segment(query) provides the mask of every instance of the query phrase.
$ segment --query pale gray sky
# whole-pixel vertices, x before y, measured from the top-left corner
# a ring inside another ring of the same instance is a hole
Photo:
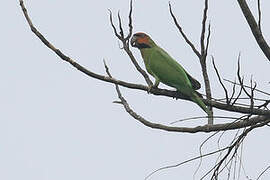
[[[211,134],[199,133],[195,134],[171,133],[150,129],[131,118],[124,110],[122,106],[112,103],[117,97],[114,86],[88,77],[61,60],[32,34],[24,18],[18,1],[8,1],[3,4],[0,13],[2,18],[1,33],[1,52],[0,79],[1,83],[0,104],[0,180],[56,180],[63,179],[67,180],[112,179],[143,179],[154,170],[160,167],[177,163],[199,155],[199,144]],[[58,48],[84,66],[95,72],[105,74],[102,60],[105,59],[113,76],[126,81],[137,83],[145,83],[133,66],[124,51],[119,49],[118,43],[109,24],[108,7],[116,14],[120,9],[126,31],[129,0],[103,1],[49,1],[27,0],[25,4],[35,26]],[[237,57],[240,50],[242,55],[242,71],[247,79],[252,75],[258,84],[258,88],[269,92],[269,63],[258,47],[239,8],[236,0],[210,2],[209,17],[212,27],[211,44],[209,54],[214,55],[223,78],[235,79]],[[197,79],[202,83],[202,76],[197,58],[183,40],[175,27],[169,14],[167,0],[136,0],[134,4],[133,23],[135,32],[142,31],[147,33],[162,47],[176,59]],[[159,97],[135,90],[121,88],[123,94],[135,111],[152,122],[167,124],[181,118],[204,115],[200,108],[190,102]],[[261,128],[250,133],[244,144],[243,161],[248,177],[255,178],[270,162],[268,155],[270,145],[267,139],[269,128]],[[203,1],[181,1],[171,0],[174,11],[185,31],[198,47]],[[152,176],[150,180],[162,180],[191,179],[198,164],[197,160],[178,168],[162,171]],[[270,43],[270,22],[265,20],[270,16],[270,2],[264,0],[262,4],[263,20],[263,30],[267,39]],[[210,61],[208,63],[214,98],[223,97],[223,93],[218,83]],[[198,179],[217,159],[213,157],[203,161],[202,168],[194,179]],[[177,125],[191,127],[205,124],[207,120],[195,120]],[[202,149],[205,153],[218,147],[216,141],[212,140]],[[144,67],[138,49],[132,49],[140,64]],[[230,142],[232,133],[227,132],[222,142]],[[214,111],[220,115],[229,115],[221,111]],[[255,1],[250,5],[255,12]],[[266,174],[262,179],[268,179],[270,175]],[[246,179],[244,175],[239,179]]]

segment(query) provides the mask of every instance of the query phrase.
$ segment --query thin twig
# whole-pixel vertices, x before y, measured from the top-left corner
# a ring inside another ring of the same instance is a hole
[[[222,81],[219,73],[214,61],[214,57],[212,55],[212,63],[213,65],[218,78],[219,82],[223,88],[225,94],[226,100],[226,102],[229,106],[230,102],[228,95],[228,92],[225,86]]]
[[[262,104],[257,107],[260,108],[265,107],[265,108],[269,105],[270,101],[270,100],[265,100],[265,103]]]
[[[206,22],[207,18],[208,4],[208,0],[205,0],[205,2],[203,14],[202,24],[201,39],[200,43],[201,45],[201,54],[202,56],[205,54],[206,48],[205,50],[205,45],[204,40],[205,42],[205,36]]]
[[[130,0],[130,4],[129,19],[129,23],[128,24],[129,28],[129,32],[126,38],[125,38],[129,43],[129,40],[132,34],[133,29],[132,22],[132,18],[133,4],[133,0]],[[130,44],[128,43],[127,43],[128,45]]]
[[[169,124],[175,124],[181,122],[188,121],[189,120],[204,119],[209,117],[207,116],[198,116],[196,117],[186,118],[174,121]],[[229,116],[215,116],[212,118],[217,119],[238,119],[240,118]]]
[[[244,86],[243,84],[244,78],[241,78],[240,69],[240,52],[238,58],[237,71],[237,75],[239,83],[246,95],[250,98],[251,96],[247,91]]]
[[[261,30],[261,9],[260,0],[257,0],[258,12],[258,25],[260,32]]]
[[[211,180],[213,179],[217,179],[218,174],[220,173],[219,170],[220,167],[226,159],[230,154],[233,149],[235,148],[234,153],[232,154],[236,153],[240,143],[242,142],[243,138],[245,138],[248,133],[253,129],[255,128],[253,126],[251,127],[242,133],[234,143],[230,146],[228,146],[228,150],[226,154],[219,162],[215,168],[213,174],[211,178]]]
[[[117,14],[118,18],[119,26],[120,32],[119,32],[122,39],[124,40],[124,34],[122,26],[122,21],[120,15],[120,11],[118,11],[118,16]]]
[[[202,155],[202,149],[205,144],[212,138],[219,133],[221,132],[218,131],[214,133],[208,137],[200,144],[199,151],[200,156],[203,156]],[[195,177],[200,168],[200,167],[202,163],[203,158],[201,157],[199,163],[199,164],[196,169],[194,173],[193,174],[193,179],[195,179]],[[218,148],[218,150],[221,150],[221,148]],[[222,151],[218,152],[221,153],[222,153]]]
[[[259,180],[262,175],[267,171],[270,169],[270,165],[261,172],[256,180]]]
[[[209,77],[207,71],[206,61],[208,52],[209,41],[211,32],[210,29],[210,24],[208,27],[208,31],[207,44],[205,49],[205,33],[207,17],[208,9],[208,0],[205,0],[203,13],[202,24],[201,36],[200,40],[201,48],[201,57],[199,58],[201,66],[204,82],[205,86],[205,90],[207,99],[212,99],[210,83]],[[208,124],[213,124],[213,110],[212,106],[208,106],[209,112],[210,112],[208,120]]]
[[[255,19],[246,2],[246,0],[237,0],[241,8],[243,15],[244,13],[245,18],[247,21],[252,32],[254,37],[255,37],[257,43],[269,61],[270,61],[270,48],[266,41],[265,42],[264,36],[263,36],[261,31]]]
[[[203,157],[206,157],[219,152],[225,150],[229,148],[227,147],[224,148],[220,150],[214,151],[213,151],[209,153],[195,157],[182,162],[177,164],[164,167],[157,169],[149,174],[149,175],[146,176],[145,180],[146,180],[151,176],[156,173],[162,170],[164,170],[178,167],[189,162],[191,162],[195,160],[199,159]]]
[[[235,90],[236,86],[237,85],[233,84],[232,93],[230,98],[229,101],[230,103],[234,98],[234,96],[236,91]],[[223,80],[224,80],[224,79],[223,78]]]
[[[115,36],[122,42],[123,48],[129,57],[133,64],[137,70],[144,78],[148,86],[152,86],[153,84],[148,75],[140,66],[132,53],[129,48],[129,40],[132,34],[132,28],[133,30],[132,21],[132,11],[133,7],[132,0],[130,0],[130,4],[129,19],[129,32],[127,36],[125,37],[123,30],[121,16],[120,18],[120,14],[118,11],[118,19],[120,32],[118,34],[116,28],[113,22],[112,13],[109,9],[110,14],[109,14],[111,26],[112,26]]]
[[[270,93],[265,92],[256,88],[257,89],[253,89],[256,91],[265,95],[266,95],[270,96]],[[227,79],[223,79],[223,80],[235,85],[241,86],[241,84],[237,83]],[[244,84],[242,85],[246,88],[250,88],[250,87]]]
[[[211,30],[211,26],[209,21],[208,30],[208,34],[206,44],[205,52],[205,56],[207,56],[210,42]]]
[[[169,1],[169,9],[171,17],[172,17],[174,22],[180,33],[186,42],[191,48],[193,51],[198,57],[199,58],[201,58],[201,55],[197,49],[196,49],[194,44],[192,43],[184,32],[182,28],[178,22],[172,10],[171,4]]]
[[[240,89],[238,94],[234,100],[231,104],[232,105],[236,104],[237,100],[239,99],[241,95],[243,90],[243,86],[240,85]],[[245,81],[244,80],[244,78],[242,78],[241,82]],[[242,82],[242,84],[243,84],[243,83]]]
[[[250,108],[253,109],[254,107],[254,90],[255,90],[257,85],[255,81],[254,86],[253,85],[253,81],[251,76],[250,85],[250,92],[251,90],[250,95]]]
[[[115,36],[117,36],[118,39],[122,40],[122,37],[118,34],[115,26],[113,22],[112,15],[112,13],[110,9],[108,9],[109,13],[109,17],[111,25],[113,29]]]

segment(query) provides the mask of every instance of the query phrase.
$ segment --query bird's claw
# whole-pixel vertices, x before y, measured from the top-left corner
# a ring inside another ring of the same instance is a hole
[[[147,93],[150,94],[151,90],[157,88],[158,86],[158,84],[156,84],[148,86],[148,88]]]
[[[149,95],[154,86],[153,85],[149,85],[151,86],[148,86],[147,92]]]

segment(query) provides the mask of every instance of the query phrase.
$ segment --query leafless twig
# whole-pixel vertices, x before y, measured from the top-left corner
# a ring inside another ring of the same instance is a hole
[[[203,13],[202,28],[200,40],[201,50],[201,52],[200,52],[196,49],[194,44],[189,40],[187,36],[182,29],[182,28],[179,24],[172,10],[171,4],[169,2],[169,10],[174,22],[180,33],[185,40],[187,44],[191,47],[194,53],[196,54],[200,61],[202,72],[204,80],[206,95],[207,99],[210,100],[212,99],[210,84],[206,66],[206,61],[207,53],[209,45],[211,31],[210,30],[210,25],[209,23],[208,30],[208,34],[206,42],[206,48],[205,45],[205,33],[207,17],[208,7],[208,0],[205,0],[205,5]],[[208,106],[210,113],[208,116],[208,124],[213,124],[213,113],[212,106],[209,106],[208,104]]]
[[[241,8],[242,12],[244,15],[255,38],[257,42],[257,43],[260,47],[263,52],[269,61],[270,61],[270,48],[266,41],[265,42],[264,36],[263,36],[260,28],[257,23],[255,19],[246,2],[246,0],[237,0]]]
[[[264,174],[266,174],[264,173],[270,169],[270,166],[269,166],[263,170],[259,175],[256,180],[259,180],[262,176]]]
[[[201,38],[200,42],[201,46],[201,54],[200,61],[203,77],[204,78],[205,90],[207,99],[212,99],[210,82],[207,70],[206,61],[208,52],[207,52],[209,44],[210,35],[211,33],[210,28],[210,24],[208,30],[207,45],[205,49],[205,34],[206,24],[208,9],[208,0],[205,0],[204,7],[202,25]],[[213,124],[213,111],[212,106],[208,106],[210,112],[208,120],[208,124]]]
[[[110,22],[114,32],[115,36],[122,42],[123,48],[127,54],[130,58],[133,64],[139,73],[143,76],[145,80],[148,85],[149,86],[153,85],[153,84],[146,72],[140,67],[137,61],[132,53],[129,48],[129,40],[132,34],[133,29],[132,22],[132,11],[133,7],[132,0],[130,0],[130,5],[129,18],[129,24],[128,22],[129,30],[128,35],[125,37],[123,30],[121,17],[120,16],[120,12],[118,12],[118,19],[120,32],[118,33],[115,26],[113,22],[112,13],[110,9],[109,12],[109,16]]]
[[[260,90],[256,88],[256,89],[253,90],[256,91],[265,95],[270,96],[270,93],[268,93],[264,91]],[[223,79],[223,80],[233,84],[234,85],[242,86],[240,85],[242,84],[237,83],[227,79]],[[244,84],[242,85],[246,88],[250,88],[250,87]]]
[[[53,51],[63,60],[69,63],[80,71],[89,76],[97,79],[115,84],[120,85],[124,87],[146,91],[148,90],[148,87],[143,85],[130,83],[126,82],[107,76],[100,75],[90,71],[76,62],[72,59],[64,54],[58,49],[53,46],[34,26],[30,18],[24,5],[23,0],[20,0],[20,5],[27,21],[32,31],[47,47]],[[270,119],[266,116],[258,116],[246,121],[236,123],[233,125],[231,125],[229,129],[227,127],[228,124],[220,124],[208,126],[208,125],[204,126],[200,126],[192,128],[182,127],[177,127],[165,126],[160,124],[152,123],[144,119],[127,106],[126,109],[134,118],[138,120],[145,125],[152,128],[157,129],[168,131],[181,132],[188,132],[192,133],[201,132],[222,131],[246,127],[262,122],[268,121]],[[251,113],[251,109],[239,106],[228,106],[225,104],[209,100],[204,99],[203,102],[214,107],[229,111],[244,113]],[[183,99],[190,100],[189,98],[182,95],[175,91],[171,91],[164,89],[155,88],[151,90],[152,94],[165,96],[170,97],[175,97]],[[270,111],[261,109],[252,109],[253,114],[262,115],[270,115]]]
[[[186,42],[191,48],[193,51],[198,57],[199,59],[201,56],[201,55],[197,49],[196,49],[194,44],[192,43],[184,32],[182,28],[178,22],[172,10],[172,8],[170,2],[169,3],[169,10],[174,22],[180,33]]]
[[[260,32],[261,30],[261,9],[260,0],[257,0],[258,12],[258,25]]]
[[[218,78],[219,82],[223,88],[225,94],[226,100],[226,102],[229,106],[230,102],[228,95],[228,92],[225,86],[222,81],[219,73],[214,61],[214,57],[212,55],[212,63],[213,65]]]
[[[224,150],[228,149],[228,147],[226,147],[220,150],[214,151],[213,151],[209,153],[195,157],[182,162],[177,164],[164,167],[158,169],[152,172],[147,176],[146,176],[145,180],[147,179],[154,174],[160,171],[164,170],[178,167],[182,165],[193,161],[199,159],[203,157],[206,157],[217,153]]]

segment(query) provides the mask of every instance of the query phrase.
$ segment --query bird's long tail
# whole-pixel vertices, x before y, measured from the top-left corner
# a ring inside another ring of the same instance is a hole
[[[206,105],[205,105],[201,99],[196,93],[197,92],[194,92],[192,98],[191,96],[192,101],[199,105],[201,108],[202,110],[206,112],[209,117],[210,113],[210,112]]]

